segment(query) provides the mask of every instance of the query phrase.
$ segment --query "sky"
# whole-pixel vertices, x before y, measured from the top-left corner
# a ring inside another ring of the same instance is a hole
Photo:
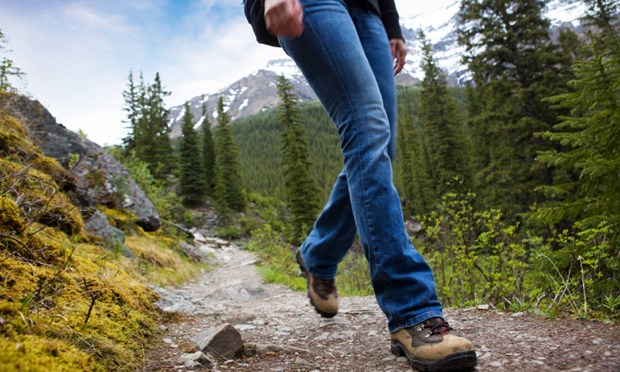
[[[82,130],[91,140],[101,145],[118,144],[124,135],[124,117],[122,92],[126,89],[129,72],[143,74],[145,82],[150,83],[158,71],[165,88],[172,93],[166,100],[167,107],[178,105],[200,94],[216,92],[237,80],[263,67],[272,59],[287,58],[281,49],[256,44],[250,27],[243,15],[242,0],[0,0],[0,28],[8,41],[0,53],[0,58],[10,58],[25,74],[24,79],[11,81],[19,91],[42,103],[61,124],[74,131]],[[422,0],[395,0],[402,18],[413,16],[430,2]],[[455,0],[439,0],[431,3],[451,3]]]

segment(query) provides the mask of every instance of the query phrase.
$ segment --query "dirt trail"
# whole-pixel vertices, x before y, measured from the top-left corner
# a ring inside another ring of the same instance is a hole
[[[207,370],[203,367],[186,368],[180,360],[181,355],[198,351],[193,338],[206,329],[228,322],[239,331],[246,346],[254,344],[262,345],[254,355],[214,363],[209,369],[218,371],[411,371],[404,358],[397,358],[389,352],[389,338],[385,318],[372,297],[341,298],[341,312],[330,321],[322,320],[311,308],[304,293],[294,292],[285,287],[263,283],[256,270],[254,255],[231,245],[215,249],[206,246],[201,247],[215,254],[215,269],[202,275],[199,279],[180,288],[161,290],[162,300],[159,306],[184,315],[160,327],[162,332],[145,356],[145,371]],[[620,327],[615,325],[568,319],[547,319],[520,313],[513,314],[472,309],[447,310],[445,314],[451,325],[466,334],[475,344],[479,359],[478,371],[620,371]]]

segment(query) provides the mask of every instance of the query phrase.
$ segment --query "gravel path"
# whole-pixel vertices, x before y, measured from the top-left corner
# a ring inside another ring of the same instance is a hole
[[[167,311],[175,313],[161,328],[161,334],[146,353],[144,371],[201,370],[236,371],[412,371],[404,358],[397,358],[389,352],[389,338],[385,318],[372,297],[341,298],[341,310],[338,316],[328,321],[321,319],[310,306],[304,293],[294,292],[285,287],[263,283],[256,271],[255,258],[252,254],[230,245],[215,249],[202,246],[214,254],[216,263],[213,270],[204,274],[196,281],[175,289],[158,289],[162,298],[159,305]],[[620,371],[620,326],[598,322],[566,319],[548,319],[522,313],[510,314],[490,310],[464,309],[447,309],[445,313],[447,320],[471,339],[476,347],[479,360],[476,371]],[[253,351],[232,360],[214,360],[210,367],[185,367],[179,358],[198,350],[193,339],[206,329],[228,322],[238,330],[247,349]]]

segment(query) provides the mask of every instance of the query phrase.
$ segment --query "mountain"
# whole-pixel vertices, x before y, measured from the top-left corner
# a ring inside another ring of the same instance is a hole
[[[301,101],[315,100],[316,96],[292,60],[283,59],[270,61],[266,67],[238,80],[224,89],[214,93],[196,97],[189,100],[190,109],[196,121],[196,126],[200,126],[205,118],[202,115],[202,107],[205,102],[209,112],[209,122],[214,125],[217,114],[217,102],[222,96],[225,108],[232,120],[251,115],[275,107],[279,102],[276,86],[276,79],[283,74],[290,79],[298,96]],[[181,136],[181,127],[184,110],[184,105],[179,105],[170,108],[170,125],[171,129],[170,136],[174,138]]]
[[[458,45],[456,31],[460,1],[456,0],[433,1],[424,11],[412,17],[401,17],[401,27],[407,43],[408,55],[404,70],[396,77],[397,85],[414,85],[423,79],[420,47],[416,35],[421,29],[433,45],[434,55],[438,63],[446,72],[449,84],[453,86],[461,85],[468,79],[467,68],[460,63],[464,48]],[[212,125],[216,117],[217,100],[222,97],[228,113],[233,120],[275,107],[279,101],[276,88],[276,79],[281,73],[291,80],[300,101],[314,100],[317,98],[291,59],[271,60],[266,67],[238,80],[220,91],[192,98],[188,101],[197,126],[201,125],[204,119],[201,112],[203,103],[207,103],[209,119]],[[551,20],[553,35],[561,28],[578,28],[580,23],[579,19],[585,14],[585,5],[569,0],[549,0],[543,14]],[[181,105],[170,107],[170,137],[175,138],[181,136],[181,126],[184,107]]]

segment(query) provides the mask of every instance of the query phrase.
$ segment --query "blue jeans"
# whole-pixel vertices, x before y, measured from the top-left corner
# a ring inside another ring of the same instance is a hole
[[[399,196],[393,184],[391,160],[394,155],[395,145],[397,101],[393,73],[393,63],[387,35],[379,16],[366,10],[347,7],[342,0],[301,0],[304,11],[304,31],[300,37],[292,39],[280,37],[280,42],[287,54],[293,58],[336,125],[341,141],[341,148],[344,158],[344,169],[338,176],[328,201],[301,248],[302,256],[308,271],[317,278],[333,279],[340,263],[353,243],[357,231],[370,268],[371,278],[378,304],[386,315],[390,332],[414,325],[432,317],[442,317],[442,308],[437,298],[434,278],[431,269],[412,245],[405,229]]]

